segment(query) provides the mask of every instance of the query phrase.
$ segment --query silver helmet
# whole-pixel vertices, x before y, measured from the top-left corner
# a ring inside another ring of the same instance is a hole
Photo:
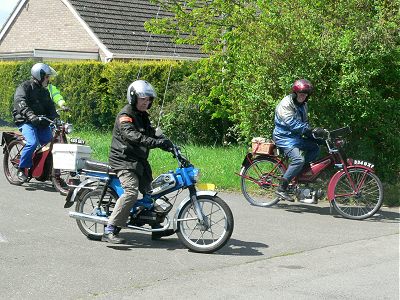
[[[153,101],[153,99],[157,97],[155,90],[152,85],[148,82],[144,80],[136,80],[129,85],[127,92],[127,99],[128,103],[135,107],[137,102],[137,98],[140,97],[150,97]],[[149,103],[148,109],[152,106],[152,101]]]
[[[52,68],[48,65],[43,63],[36,63],[31,69],[31,73],[33,77],[34,78],[40,82],[42,82],[44,79],[46,75],[51,76],[56,76],[57,74],[57,72]]]

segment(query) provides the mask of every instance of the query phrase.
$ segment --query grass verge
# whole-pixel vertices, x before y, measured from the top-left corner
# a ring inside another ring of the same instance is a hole
[[[200,183],[213,183],[219,191],[231,191],[240,192],[240,177],[234,173],[240,172],[241,164],[247,151],[246,147],[241,146],[221,147],[210,147],[191,145],[186,145],[182,147],[183,152],[190,160],[201,172]],[[110,133],[86,131],[74,132],[70,137],[78,137],[84,139],[87,145],[90,145],[92,149],[92,158],[101,161],[108,162],[108,158],[112,135]],[[149,160],[153,170],[153,176],[155,177],[170,170],[174,170],[177,167],[177,163],[170,153],[157,149],[155,149],[150,152]],[[384,187],[384,204],[391,207],[396,206],[400,206],[400,183],[391,184],[383,183]],[[15,127],[1,127],[0,131],[16,131]]]

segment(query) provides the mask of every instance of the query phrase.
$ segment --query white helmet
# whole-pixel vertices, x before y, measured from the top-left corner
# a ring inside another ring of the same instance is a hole
[[[42,63],[36,63],[31,69],[31,73],[33,77],[41,83],[44,79],[46,75],[51,76],[56,76],[57,74],[57,72],[52,68],[46,64]]]
[[[150,97],[151,101],[148,106],[148,108],[150,108],[152,104],[153,99],[157,97],[155,90],[152,85],[148,82],[144,80],[136,80],[129,85],[127,92],[127,99],[128,103],[135,107],[137,102],[137,97]]]

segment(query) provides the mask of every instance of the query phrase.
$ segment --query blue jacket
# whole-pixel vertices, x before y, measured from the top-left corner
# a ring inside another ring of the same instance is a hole
[[[300,105],[295,101],[296,94],[289,94],[281,100],[281,102],[276,106],[274,121],[275,127],[273,133],[273,138],[276,145],[281,148],[291,148],[301,146],[304,140],[302,136],[309,133],[310,127],[307,116],[308,110],[306,101]]]

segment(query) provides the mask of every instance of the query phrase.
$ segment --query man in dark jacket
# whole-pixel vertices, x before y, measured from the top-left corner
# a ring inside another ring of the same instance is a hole
[[[33,163],[32,158],[34,152],[38,145],[43,145],[49,142],[52,137],[52,133],[48,121],[40,120],[39,116],[42,115],[50,119],[58,118],[54,103],[50,97],[47,87],[49,81],[49,77],[56,74],[55,70],[43,63],[37,63],[31,68],[32,79],[21,83],[16,90],[14,97],[14,107],[12,113],[16,124],[26,140],[26,144],[22,151],[17,176],[21,182],[26,182],[28,178],[26,177],[25,168],[31,168]]]
[[[121,226],[125,226],[132,207],[137,200],[139,191],[143,194],[150,190],[150,184],[152,180],[152,172],[148,161],[149,151],[153,148],[160,148],[168,152],[172,148],[172,144],[170,140],[161,137],[157,139],[154,128],[151,125],[147,111],[151,106],[156,94],[154,89],[151,84],[143,80],[137,80],[130,84],[128,88],[127,95],[128,104],[120,111],[116,118],[114,127],[109,160],[110,165],[117,174],[125,193],[119,198],[109,219],[108,224],[102,237],[102,241],[118,244],[126,242],[118,235]]]

